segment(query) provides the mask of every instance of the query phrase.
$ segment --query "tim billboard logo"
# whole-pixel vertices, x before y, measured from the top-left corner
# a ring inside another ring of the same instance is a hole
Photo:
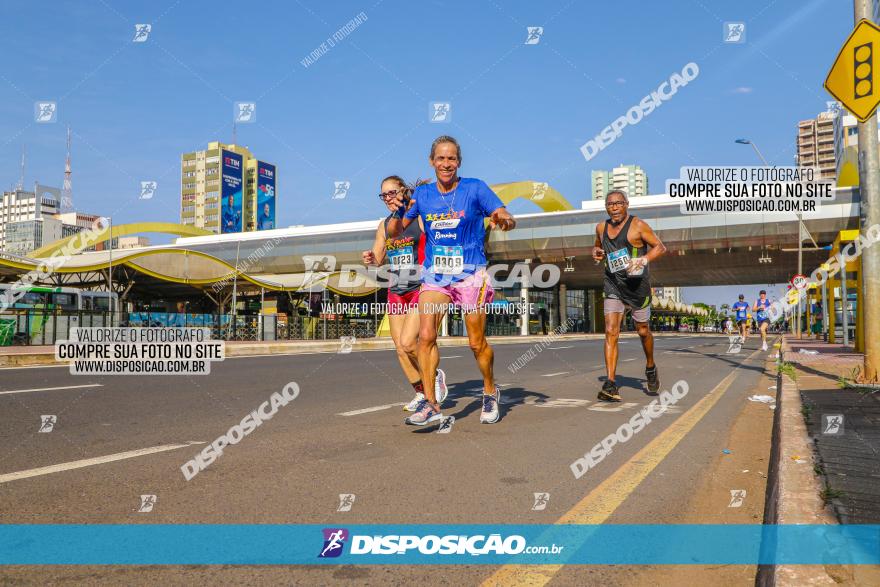
[[[231,157],[225,156],[224,159],[224,164],[227,166],[233,167],[237,169],[239,169],[241,164],[239,160],[236,159]]]
[[[274,177],[274,172],[270,169],[262,167],[260,167],[259,170],[259,174],[261,177],[265,177],[270,178]]]
[[[349,530],[340,528],[326,528],[322,530],[324,539],[323,546],[318,558],[333,558],[338,557],[342,554],[344,545],[349,536]]]

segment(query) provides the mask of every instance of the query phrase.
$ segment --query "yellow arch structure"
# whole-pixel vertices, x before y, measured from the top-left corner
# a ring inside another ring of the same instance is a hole
[[[93,244],[107,241],[112,238],[150,232],[170,234],[181,236],[204,236],[214,234],[213,232],[193,226],[167,222],[139,222],[112,226],[112,234],[106,229],[96,235]],[[78,233],[39,248],[32,253],[32,258],[41,258],[50,256],[54,252],[61,249],[75,238],[79,237]]]
[[[507,206],[515,199],[525,199],[537,205],[545,212],[554,212],[574,210],[574,206],[546,182],[522,181],[491,185],[491,188]]]

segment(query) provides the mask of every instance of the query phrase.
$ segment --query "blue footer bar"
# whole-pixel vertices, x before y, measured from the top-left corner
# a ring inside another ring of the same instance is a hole
[[[155,525],[151,524],[91,525],[0,525],[0,564],[94,565],[187,565],[246,564],[250,565],[375,564],[596,564],[604,565],[723,564],[880,564],[880,525],[390,525]]]

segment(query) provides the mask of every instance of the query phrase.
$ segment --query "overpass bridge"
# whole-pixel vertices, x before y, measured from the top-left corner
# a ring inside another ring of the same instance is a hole
[[[286,228],[248,233],[178,237],[171,244],[112,251],[75,254],[50,278],[57,284],[101,286],[112,263],[114,280],[146,295],[168,299],[218,291],[217,285],[231,285],[238,266],[238,291],[297,291],[303,284],[310,259],[333,255],[337,266],[360,263],[361,251],[371,247],[379,219],[337,224]],[[677,200],[663,194],[632,199],[629,212],[648,221],[670,252],[651,268],[653,286],[690,286],[783,283],[797,270],[798,223],[795,213],[775,213],[682,215]],[[517,215],[518,227],[509,233],[493,232],[488,236],[489,263],[552,263],[562,268],[562,284],[568,289],[586,290],[600,288],[603,274],[590,258],[596,225],[606,217],[602,201],[587,201],[581,209]],[[858,187],[838,188],[834,200],[803,216],[805,225],[819,246],[832,243],[840,230],[858,228],[860,208]],[[0,278],[9,281],[36,267],[40,259],[0,255]],[[829,257],[827,250],[815,249],[805,236],[804,268],[807,273]],[[113,237],[128,231],[123,227],[113,227]],[[45,258],[51,251],[51,247],[39,251]],[[152,223],[143,223],[146,231]]]

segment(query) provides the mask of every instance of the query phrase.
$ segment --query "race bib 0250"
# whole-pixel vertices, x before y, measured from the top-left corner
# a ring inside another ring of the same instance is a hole
[[[611,272],[617,272],[625,270],[631,259],[628,249],[621,249],[614,251],[607,254],[607,259],[608,267]]]

